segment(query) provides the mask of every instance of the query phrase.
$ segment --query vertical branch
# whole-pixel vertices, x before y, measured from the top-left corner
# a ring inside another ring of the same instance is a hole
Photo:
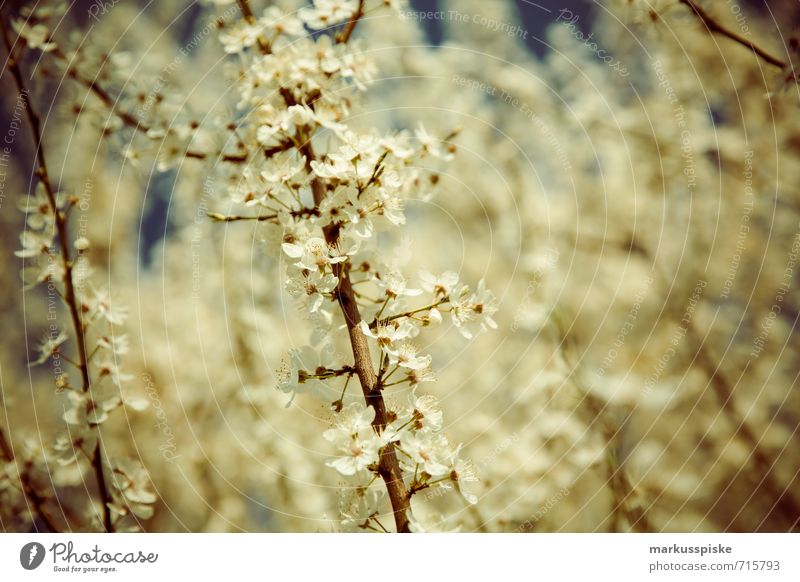
[[[358,326],[361,318],[349,273],[349,261],[333,265],[333,274],[340,280],[335,292],[346,323],[354,359],[354,368],[359,380],[366,403],[375,410],[375,417],[372,424],[375,430],[380,433],[388,423],[387,411],[375,370],[372,365],[368,342]],[[402,477],[402,473],[393,443],[389,443],[381,450],[379,462],[379,473],[385,484],[392,505],[397,532],[406,533],[410,532],[408,513],[410,509],[410,496]],[[359,0],[358,8],[336,40],[339,43],[347,43],[364,11],[364,0]],[[319,207],[325,197],[326,192],[325,185],[318,177],[314,177],[311,184],[315,207]],[[309,174],[314,175],[310,164],[316,158],[309,138],[303,144],[299,151],[306,157],[306,168]],[[330,224],[323,229],[326,242],[330,245],[337,244],[339,227],[335,224]],[[255,17],[247,0],[236,0],[244,19],[249,21]],[[289,91],[280,91],[288,107],[297,103]],[[268,53],[270,48],[259,43],[262,53]]]
[[[28,118],[38,165],[36,173],[44,186],[49,205],[52,211],[61,253],[62,266],[64,270],[64,301],[68,309],[75,335],[78,354],[77,364],[80,372],[83,392],[91,397],[91,384],[85,340],[85,331],[82,321],[73,279],[73,271],[74,263],[71,258],[69,247],[69,235],[66,215],[58,207],[55,191],[49,177],[43,143],[40,120],[33,107],[19,65],[14,55],[4,19],[1,20],[0,28],[8,54],[8,65],[16,84]],[[114,532],[109,505],[112,501],[103,470],[102,445],[99,428],[96,428],[99,436],[91,460],[102,504],[102,521],[105,532]]]
[[[339,278],[336,294],[347,328],[354,359],[354,366],[361,385],[366,404],[375,410],[373,426],[377,432],[381,432],[388,423],[386,407],[372,362],[367,341],[359,326],[361,318],[349,273],[349,261],[334,265],[334,275]],[[409,532],[409,523],[410,497],[402,477],[402,473],[393,443],[389,443],[381,451],[379,463],[379,472],[386,486],[392,506],[397,531],[401,533]],[[311,183],[315,206],[319,206],[325,197],[325,186],[318,177],[314,177]],[[323,230],[326,241],[330,246],[338,242],[338,224],[329,224]],[[312,144],[308,140],[300,151],[305,155],[308,172],[312,173],[310,162],[315,159]]]

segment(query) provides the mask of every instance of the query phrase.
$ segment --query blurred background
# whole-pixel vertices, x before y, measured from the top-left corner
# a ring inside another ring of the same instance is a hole
[[[423,125],[438,136],[460,127],[455,158],[440,171],[436,192],[407,207],[410,262],[421,270],[457,270],[463,281],[485,278],[500,300],[499,329],[467,342],[446,325],[424,335],[422,348],[432,355],[438,382],[424,386],[443,405],[446,433],[474,461],[481,479],[478,505],[468,508],[448,496],[415,497],[415,515],[445,515],[444,526],[469,531],[796,531],[800,517],[800,400],[797,389],[800,222],[800,123],[796,80],[798,3],[792,1],[700,3],[717,21],[786,63],[776,67],[727,37],[710,34],[685,3],[673,0],[416,2],[407,8],[375,10],[359,24],[356,39],[378,70],[367,91],[354,99],[350,126],[386,131]],[[288,397],[275,389],[277,370],[288,349],[304,344],[309,331],[283,287],[280,263],[261,224],[212,223],[205,212],[228,209],[228,175],[204,160],[182,159],[169,165],[117,126],[102,100],[62,74],[47,53],[32,51],[20,62],[42,123],[51,176],[60,189],[81,199],[71,225],[89,240],[94,275],[130,313],[123,327],[131,347],[123,362],[129,388],[150,404],[144,410],[125,409],[102,427],[109,453],[141,459],[158,500],[151,518],[138,520],[147,531],[337,531],[343,491],[337,474],[323,464],[332,453],[321,435],[331,422],[329,404],[302,394],[287,408]],[[0,423],[9,445],[0,479],[0,524],[5,532],[44,528],[14,482],[25,475],[42,492],[56,526],[81,530],[80,505],[94,487],[84,472],[58,464],[53,448],[68,400],[55,386],[52,362],[30,368],[38,340],[48,329],[48,295],[41,288],[23,289],[22,260],[13,255],[26,222],[15,201],[35,190],[35,152],[7,65],[2,68],[1,129],[8,147],[0,165],[0,246],[9,266],[0,273]],[[110,92],[120,110],[166,113],[177,125],[237,119],[236,94],[230,88],[231,58],[225,58],[211,23],[236,4],[131,2],[71,3],[51,30],[61,45],[77,52],[78,67]],[[255,11],[274,3],[292,12],[302,1],[252,2]],[[24,3],[7,2],[1,8],[6,24]],[[400,390],[389,401],[406,401]]]

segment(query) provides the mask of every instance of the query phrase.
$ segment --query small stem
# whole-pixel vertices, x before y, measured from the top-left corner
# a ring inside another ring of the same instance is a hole
[[[378,384],[380,384],[382,377],[385,372],[386,354],[382,350],[381,353],[378,370],[379,370],[378,375]]]
[[[352,377],[354,372],[351,372],[347,377],[342,391],[338,400],[334,401],[332,405],[334,409],[337,413],[340,412],[343,407],[343,400],[350,381]]]
[[[400,363],[396,364],[394,368],[388,372],[389,373],[384,376],[383,377],[383,381],[384,381],[388,380],[400,367]]]
[[[87,361],[91,361],[96,353],[99,351],[100,347],[101,346],[97,345],[88,356]]]
[[[416,420],[413,418],[412,418],[406,422],[395,430],[397,431],[395,432],[399,432]]]
[[[408,378],[405,379],[396,381],[391,383],[383,384],[382,386],[383,388],[390,387],[408,382]]]
[[[425,311],[429,311],[432,309],[449,301],[449,297],[444,297],[438,301],[429,305],[401,313],[380,320],[377,316],[369,326],[373,330],[379,323],[384,324],[402,317],[410,317],[418,313]]]
[[[378,313],[375,317],[376,320],[379,319],[382,314],[387,306],[391,298],[387,296],[380,309]]]
[[[273,214],[267,215],[250,216],[240,215],[225,215],[214,212],[207,212],[206,215],[214,221],[223,222],[245,221],[250,220],[262,222],[265,221],[273,221],[277,220],[277,215]]]
[[[322,372],[308,372],[304,370],[300,370],[299,373],[303,379],[328,379],[342,376],[346,374],[350,376],[355,373],[355,369],[349,366],[337,369],[326,369]]]
[[[361,194],[365,191],[375,182],[382,172],[382,164],[389,152],[387,150],[381,155],[375,164],[372,174],[370,178],[366,184],[362,185],[358,184],[357,189],[358,191],[357,198],[360,198]]]
[[[81,369],[81,365],[73,360],[62,353],[58,352],[60,360],[61,359],[62,359],[73,366],[77,369],[79,370]],[[88,359],[87,357],[87,361],[91,359],[90,355]]]
[[[389,533],[389,532],[378,519],[377,517],[373,516],[372,519],[381,529],[384,533]]]

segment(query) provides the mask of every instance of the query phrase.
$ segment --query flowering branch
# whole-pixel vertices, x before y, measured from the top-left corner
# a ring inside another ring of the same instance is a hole
[[[253,107],[241,126],[265,148],[289,142],[286,154],[245,168],[238,183],[229,189],[234,202],[262,209],[263,215],[207,213],[210,218],[222,222],[257,221],[280,231],[281,250],[288,256],[286,290],[303,303],[314,325],[312,345],[329,336],[333,315],[327,307],[334,300],[344,320],[353,364],[333,363],[332,344],[290,350],[289,359],[278,371],[278,388],[291,394],[325,389],[326,383],[345,377],[339,398],[330,403],[335,413],[334,427],[322,435],[336,446],[339,455],[325,464],[358,481],[354,487],[356,511],[342,510],[343,522],[366,530],[387,531],[379,521],[380,494],[371,486],[379,476],[383,480],[398,532],[420,531],[411,514],[411,494],[432,487],[453,487],[471,504],[478,500],[468,489],[477,479],[469,464],[441,433],[441,412],[432,397],[411,395],[407,408],[389,408],[381,390],[390,386],[431,381],[430,356],[419,355],[410,340],[422,325],[442,320],[436,307],[449,300],[452,320],[465,337],[495,325],[490,316],[496,311],[493,295],[481,284],[474,295],[450,272],[438,279],[427,273],[422,283],[433,295],[429,306],[403,312],[402,297],[423,293],[406,287],[404,276],[390,263],[383,270],[383,259],[369,242],[378,229],[405,224],[404,200],[420,182],[411,156],[449,159],[456,147],[429,136],[422,126],[414,134],[419,147],[410,147],[409,135],[380,137],[372,133],[357,134],[340,122],[348,116],[351,102],[342,89],[364,89],[371,78],[371,62],[346,44],[364,13],[364,2],[319,0],[290,16],[271,6],[257,19],[247,0],[237,1],[243,20],[226,27],[219,35],[227,53],[250,59],[250,64],[236,81],[242,81],[242,104]],[[321,127],[342,143],[338,149],[319,156],[314,152],[314,138]],[[386,293],[375,302],[353,288],[352,267],[361,275],[358,282],[376,285]],[[346,389],[352,376],[358,376],[363,400],[345,405]],[[344,22],[341,32],[332,38],[325,33],[309,36],[306,30],[331,31]],[[376,369],[369,346],[374,340],[381,353]],[[251,89],[248,74],[258,78],[258,92]],[[404,377],[390,383],[385,382],[402,368]],[[270,39],[270,47],[256,41],[262,34]],[[426,322],[412,316],[427,310]],[[365,322],[359,300],[370,314]],[[310,193],[311,207],[304,197]]]
[[[782,69],[788,66],[786,62],[772,55],[748,39],[729,29],[720,23],[710,14],[693,0],[679,0],[679,2],[687,6],[698,19],[705,25],[709,32],[719,34],[747,48],[767,63]]]
[[[76,296],[73,275],[74,263],[70,256],[69,237],[66,214],[60,209],[56,199],[56,194],[49,177],[39,118],[33,108],[17,61],[14,56],[4,20],[0,26],[8,55],[8,64],[25,108],[30,125],[35,150],[39,165],[37,173],[44,188],[53,218],[60,246],[60,253],[63,270],[64,294],[64,300],[69,311],[75,336],[78,355],[78,365],[84,394],[90,395],[92,391],[86,349],[84,324],[81,319],[80,307]],[[92,454],[91,461],[102,503],[102,519],[103,527],[106,532],[114,532],[109,504],[113,502],[104,475],[102,444],[97,428],[98,436],[96,445]]]
[[[379,434],[389,423],[385,405],[371,361],[369,349],[366,339],[358,327],[361,317],[349,274],[348,262],[333,264],[333,274],[339,281],[334,293],[338,301],[347,326],[354,359],[353,367],[359,379],[366,402],[375,412],[373,426]],[[410,496],[405,486],[393,443],[389,443],[380,450],[379,472],[386,485],[393,509],[397,531],[403,533],[409,532],[408,512],[410,508]],[[363,13],[364,1],[359,0],[358,7],[337,39],[338,43],[347,43]],[[315,207],[318,211],[326,196],[325,184],[316,175],[310,183]],[[325,239],[329,246],[335,247],[338,243],[339,223],[332,223],[323,228]],[[311,141],[306,141],[300,149],[306,160],[306,170],[313,175],[312,163],[316,161]],[[253,20],[254,16],[247,0],[237,0],[245,20]],[[279,91],[289,107],[297,104],[291,92],[283,90]],[[368,183],[373,182],[378,172],[377,165]],[[262,53],[267,52],[264,46],[259,43]]]
[[[366,338],[358,325],[362,321],[349,274],[349,261],[333,265],[333,274],[340,280],[335,292],[346,323],[354,359],[354,367],[360,382],[366,403],[376,411],[372,425],[378,433],[382,432],[389,422],[385,404],[372,363]],[[410,508],[410,496],[405,486],[393,443],[389,443],[380,451],[379,472],[385,483],[393,510],[397,533],[409,533],[408,512]],[[320,178],[316,176],[311,183],[315,205],[318,209],[325,199],[325,187]],[[337,245],[339,225],[331,224],[323,228],[326,242],[332,246]],[[310,142],[305,143],[303,150],[310,171],[314,153]]]
[[[608,477],[607,481],[613,497],[612,518],[611,531],[619,531],[619,521],[620,513],[624,515],[631,529],[640,533],[644,533],[652,531],[646,512],[637,502],[634,496],[634,487],[631,482],[625,467],[625,459],[619,460],[621,429],[631,416],[630,411],[616,427],[609,417],[608,410],[609,405],[587,391],[583,389],[583,398],[591,414],[592,421],[599,422],[601,426],[600,430],[605,441],[605,457]]]

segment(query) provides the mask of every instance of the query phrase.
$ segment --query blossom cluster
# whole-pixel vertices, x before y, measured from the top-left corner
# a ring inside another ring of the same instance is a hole
[[[128,336],[118,330],[128,316],[128,309],[113,300],[108,288],[94,286],[91,281],[92,270],[89,262],[90,242],[84,235],[70,240],[69,219],[79,206],[81,198],[62,192],[55,192],[44,169],[35,191],[21,198],[17,207],[26,215],[26,227],[20,236],[22,248],[14,253],[28,263],[21,273],[29,288],[45,284],[48,297],[48,329],[37,348],[37,354],[30,365],[43,365],[52,361],[56,394],[67,394],[62,416],[67,428],[55,441],[45,456],[51,455],[57,468],[50,467],[58,486],[73,486],[85,482],[85,476],[92,467],[97,477],[101,506],[105,506],[99,512],[90,502],[82,512],[87,523],[93,523],[101,513],[107,516],[105,523],[96,526],[114,530],[136,527],[120,520],[129,515],[145,519],[151,517],[156,497],[151,490],[147,472],[138,459],[104,459],[100,428],[109,420],[112,412],[124,405],[138,411],[147,407],[147,402],[133,394],[127,385],[131,377],[121,369],[121,360],[129,350]],[[76,356],[68,357],[64,348],[70,337],[64,326],[58,325],[57,297],[61,299],[70,315]],[[73,375],[68,372],[70,366],[75,369]]]
[[[675,0],[617,0],[581,17],[581,27],[634,75],[617,75],[569,25],[575,15],[554,13],[545,37],[551,48],[534,56],[517,37],[497,34],[486,22],[514,22],[527,7],[510,1],[457,0],[459,20],[441,22],[441,44],[433,47],[420,20],[392,17],[385,5],[406,13],[398,0],[208,0],[188,10],[163,2],[143,12],[130,3],[115,3],[88,27],[82,8],[47,0],[3,12],[5,30],[27,87],[15,105],[12,129],[25,119],[25,94],[47,122],[46,149],[55,190],[73,191],[88,178],[104,187],[91,200],[91,216],[67,194],[48,194],[46,175],[20,144],[5,189],[36,188],[22,203],[27,222],[0,212],[4,234],[21,230],[26,290],[18,310],[3,308],[5,350],[23,352],[29,332],[47,331],[31,358],[10,357],[3,367],[0,433],[0,520],[7,531],[99,529],[101,507],[109,508],[115,532],[136,525],[152,531],[392,529],[386,511],[399,515],[397,489],[411,499],[407,530],[534,531],[792,529],[799,514],[792,490],[797,404],[786,398],[793,384],[791,278],[797,239],[797,206],[783,185],[797,182],[796,40],[776,44],[775,27],[747,7]],[[498,343],[476,335],[495,326],[496,301],[486,282],[501,293],[514,318]],[[153,414],[132,413],[131,376],[145,380]],[[170,224],[152,242],[139,235],[161,217]],[[446,214],[461,238],[438,223],[432,209]],[[86,346],[88,390],[84,389],[79,346]],[[128,325],[122,303],[136,307],[136,325]],[[4,285],[18,290],[16,269],[8,269]],[[78,330],[61,312],[76,307]],[[167,217],[152,203],[170,197]],[[101,495],[96,458],[109,496]],[[692,217],[715,216],[714,227]]]
[[[420,124],[413,132],[402,130],[383,135],[376,129],[362,130],[346,122],[353,103],[368,86],[375,68],[354,44],[342,40],[342,25],[358,17],[359,3],[319,1],[295,14],[284,14],[274,5],[259,16],[225,27],[219,36],[226,53],[239,56],[236,74],[239,104],[246,112],[238,128],[246,150],[260,149],[266,154],[251,161],[229,188],[230,203],[264,224],[264,239],[283,256],[287,292],[295,298],[312,327],[311,344],[293,349],[278,371],[278,389],[293,395],[309,391],[331,402],[334,413],[333,427],[324,434],[338,454],[327,464],[362,485],[378,479],[381,454],[389,448],[397,453],[409,494],[434,486],[454,486],[470,504],[478,500],[469,487],[476,478],[469,464],[441,433],[442,415],[434,398],[413,393],[408,407],[388,408],[387,418],[376,419],[376,409],[346,392],[351,379],[358,375],[358,362],[349,362],[336,350],[339,304],[343,301],[355,301],[360,318],[350,331],[370,339],[377,361],[366,364],[377,368],[377,392],[401,385],[413,386],[434,380],[430,355],[422,354],[416,339],[423,327],[439,324],[446,313],[466,339],[496,325],[492,317],[497,310],[496,299],[481,280],[473,292],[455,273],[420,273],[419,289],[411,285],[403,268],[409,261],[402,242],[398,248],[383,248],[381,241],[397,240],[397,229],[405,224],[407,205],[430,196],[437,181],[435,164],[451,160],[456,150],[451,135],[435,138]],[[344,522],[374,530],[378,507],[361,503],[357,519],[347,510]],[[409,303],[425,293],[427,302],[417,308]],[[336,381],[345,383],[340,392],[331,386]],[[226,216],[216,213],[211,217],[226,221]]]

